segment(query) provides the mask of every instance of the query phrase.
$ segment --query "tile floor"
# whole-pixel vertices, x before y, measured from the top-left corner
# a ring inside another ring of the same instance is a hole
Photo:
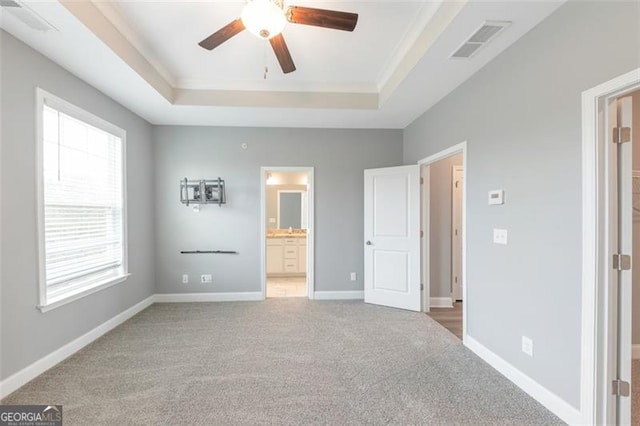
[[[267,277],[267,287],[266,296],[267,298],[290,297],[307,297],[307,291],[306,276],[300,276],[298,277]]]

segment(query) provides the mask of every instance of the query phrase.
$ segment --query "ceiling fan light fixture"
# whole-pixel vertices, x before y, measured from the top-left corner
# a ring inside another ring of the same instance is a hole
[[[270,39],[281,33],[285,26],[287,21],[283,9],[275,2],[271,0],[249,0],[242,11],[241,20],[247,30],[256,36],[262,39]]]

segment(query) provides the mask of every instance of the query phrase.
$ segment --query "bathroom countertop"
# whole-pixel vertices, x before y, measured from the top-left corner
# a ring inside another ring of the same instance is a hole
[[[290,234],[286,233],[278,233],[276,234],[267,234],[267,238],[306,238],[307,234],[305,233],[294,233]]]

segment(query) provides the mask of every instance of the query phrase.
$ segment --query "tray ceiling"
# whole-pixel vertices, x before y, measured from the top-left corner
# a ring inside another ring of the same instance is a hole
[[[403,128],[557,8],[563,2],[487,1],[452,2],[430,1],[292,1],[287,4],[359,13],[358,25],[353,33],[288,23],[283,33],[298,70],[290,74],[283,74],[268,43],[245,31],[211,51],[200,48],[198,42],[240,16],[245,1],[180,1],[174,0],[98,1],[52,1],[22,2],[25,7],[54,26],[55,30],[46,32],[34,31],[4,10],[0,10],[0,21],[2,28],[155,124],[192,124],[248,126]],[[454,60],[449,57],[463,41],[487,20],[511,21],[512,25],[470,60]]]

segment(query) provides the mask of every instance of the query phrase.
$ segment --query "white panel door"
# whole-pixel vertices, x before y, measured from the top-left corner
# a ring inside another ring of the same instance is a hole
[[[365,302],[392,307],[416,311],[421,311],[420,290],[420,173],[418,165],[366,170],[364,176],[365,225],[364,234],[365,276],[364,280],[365,292]]]
[[[451,238],[452,242],[451,263],[451,284],[453,301],[459,301],[463,299],[462,276],[462,233],[463,229],[462,224],[462,207],[464,176],[463,166],[453,166],[452,171],[452,221]]]

